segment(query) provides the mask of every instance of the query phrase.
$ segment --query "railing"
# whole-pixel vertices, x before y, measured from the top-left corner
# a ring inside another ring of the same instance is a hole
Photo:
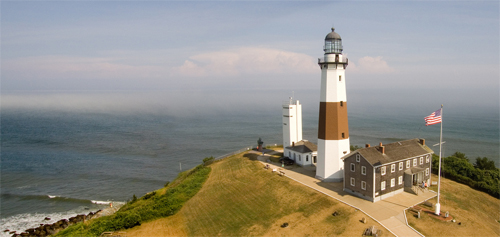
[[[333,61],[334,60],[327,62],[330,63],[348,63],[348,58],[342,57],[342,59],[337,59]],[[318,63],[324,63],[326,62],[324,58],[318,58]]]
[[[297,104],[297,100],[285,100],[287,101],[283,101],[282,104],[284,106],[292,105],[296,105]]]
[[[239,150],[229,153],[225,154],[214,159],[215,160],[221,160],[230,156],[238,154],[242,152],[247,151],[253,149],[253,147],[245,147],[247,148],[243,148]]]

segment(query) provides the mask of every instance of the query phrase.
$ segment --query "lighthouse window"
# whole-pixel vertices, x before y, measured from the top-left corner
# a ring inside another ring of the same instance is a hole
[[[339,75],[339,81],[341,81],[341,75]]]
[[[345,138],[345,134],[343,132],[342,134],[342,138]]]
[[[340,106],[343,106],[343,101],[340,101]]]

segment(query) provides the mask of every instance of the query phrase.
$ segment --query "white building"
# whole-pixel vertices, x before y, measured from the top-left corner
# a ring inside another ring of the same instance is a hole
[[[291,97],[290,100],[283,103],[282,107],[283,117],[282,116],[283,124],[283,147],[291,146],[294,142],[296,143],[302,140],[302,109],[301,105],[298,100],[294,101]]]
[[[325,38],[324,53],[324,58],[317,59],[321,70],[320,110],[319,113],[318,136],[318,157],[316,177],[321,180],[328,182],[341,182],[343,179],[343,169],[344,165],[341,158],[345,155],[350,152],[346,94],[346,85],[345,70],[348,64],[348,59],[341,54],[343,50],[341,36],[332,30]]]
[[[284,147],[284,156],[289,158],[295,161],[296,164],[303,166],[307,166],[316,164],[317,160],[317,145],[306,140],[302,140],[300,141],[295,143],[295,142],[290,146]]]

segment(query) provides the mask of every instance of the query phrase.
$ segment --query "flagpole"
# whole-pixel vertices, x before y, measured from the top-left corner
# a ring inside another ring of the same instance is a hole
[[[437,198],[437,202],[435,206],[435,213],[436,215],[440,215],[440,201],[439,203],[440,197],[440,191],[441,165],[442,146],[442,135],[443,117],[443,105],[441,105],[441,124],[440,135],[440,139],[439,146],[440,144],[439,153],[439,159],[438,178],[438,189]]]

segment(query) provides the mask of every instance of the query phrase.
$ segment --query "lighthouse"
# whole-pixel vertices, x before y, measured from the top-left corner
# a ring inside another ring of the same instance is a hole
[[[343,50],[341,36],[333,30],[325,36],[324,57],[318,59],[318,63],[321,69],[321,79],[320,102],[318,132],[317,159],[316,177],[326,182],[341,182],[343,179],[343,161],[340,159],[350,151],[346,94],[346,85],[345,70],[348,64],[348,59],[341,54]]]

